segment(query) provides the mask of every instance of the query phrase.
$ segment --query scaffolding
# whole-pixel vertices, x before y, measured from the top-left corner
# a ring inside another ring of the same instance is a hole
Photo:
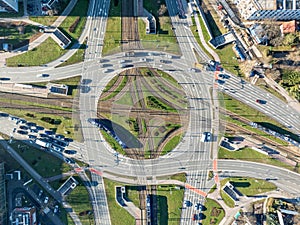
[[[6,223],[6,212],[7,214],[6,207],[6,193],[5,182],[5,178],[4,163],[0,163],[0,225],[5,225]]]

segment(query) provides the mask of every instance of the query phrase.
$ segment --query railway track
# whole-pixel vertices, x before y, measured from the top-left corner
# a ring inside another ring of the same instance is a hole
[[[237,131],[242,132],[239,134],[248,135],[249,135],[262,142],[270,145],[276,147],[276,149],[283,153],[289,154],[288,155],[288,157],[298,162],[299,162],[300,153],[292,150],[291,149],[284,146],[263,136],[260,135],[239,126],[233,123],[230,123],[226,122],[226,124],[223,121],[223,125],[227,125],[226,126],[226,130],[233,131],[235,134]],[[221,122],[222,124],[222,121]]]
[[[122,1],[121,22],[121,29],[122,33],[121,40],[121,47],[123,51],[137,50],[142,49],[142,47],[139,39],[138,26],[138,19],[134,14],[134,0],[129,0],[125,1]]]

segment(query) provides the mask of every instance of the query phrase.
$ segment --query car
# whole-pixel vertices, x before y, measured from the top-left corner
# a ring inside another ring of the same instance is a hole
[[[228,79],[231,77],[227,74],[218,74],[218,77],[222,79]]]
[[[59,206],[57,205],[55,205],[53,212],[56,213],[58,212]]]
[[[71,154],[69,155],[75,154],[78,152],[74,150],[65,150],[64,153],[67,154]]]
[[[30,122],[26,122],[26,125],[30,127],[35,126],[36,126],[36,123]]]
[[[199,203],[195,203],[194,206],[195,206],[195,210],[202,210],[202,205]]]
[[[39,197],[41,197],[43,193],[43,190],[40,190],[38,196]]]
[[[53,150],[61,152],[63,149],[63,148],[53,145],[52,144],[52,148]]]
[[[197,72],[197,69],[195,68],[188,68],[188,72]]]
[[[49,135],[53,135],[54,133],[55,132],[51,130],[47,130],[46,129],[45,134]]]
[[[48,135],[43,133],[38,134],[41,136],[39,137],[48,137]]]
[[[9,114],[5,113],[0,113],[0,117],[9,117]]]
[[[44,200],[44,204],[47,204],[49,200],[49,197],[47,195]]]
[[[218,84],[222,85],[226,82],[223,80],[217,79],[215,80]]]
[[[38,74],[37,77],[45,78],[51,76],[48,74]]]
[[[29,133],[27,131],[23,130],[17,130],[17,133],[23,135],[27,135]]]
[[[260,104],[266,104],[267,102],[267,101],[259,99],[256,99],[256,102]]]
[[[206,141],[211,141],[212,139],[212,134],[209,132],[207,132],[206,135]]]
[[[69,142],[73,142],[73,139],[71,138],[64,138],[64,141]]]
[[[64,159],[66,163],[70,164],[74,164],[75,162],[75,161],[69,158],[66,158]]]
[[[19,127],[19,128],[23,130],[27,130],[30,129],[26,126],[23,125]]]
[[[38,130],[36,129],[30,129],[30,132],[34,133],[38,133]]]
[[[185,200],[184,202],[184,206],[187,207],[193,206],[192,205],[192,204],[189,200]]]
[[[193,214],[192,220],[194,220],[192,221],[198,220],[198,214]]]
[[[55,138],[60,139],[64,139],[64,135],[58,134],[57,135],[56,133]]]
[[[147,60],[147,58],[140,58],[140,62],[146,62]]]
[[[18,122],[20,124],[26,124],[28,122],[24,119],[19,119]]]
[[[37,137],[37,136],[29,134],[28,137],[30,139],[36,139]]]
[[[9,81],[11,79],[7,77],[1,77],[0,80],[3,81]]]

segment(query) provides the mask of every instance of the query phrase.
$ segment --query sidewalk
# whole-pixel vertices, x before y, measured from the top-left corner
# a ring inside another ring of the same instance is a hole
[[[194,15],[196,26],[197,26],[198,34],[200,38],[201,42],[204,47],[213,57],[215,61],[220,62],[220,59],[218,55],[206,42],[203,35],[199,19],[198,15],[195,11],[194,13]],[[200,5],[199,7],[198,1],[195,1],[195,3],[198,9],[201,10]],[[201,12],[200,15],[201,17]]]

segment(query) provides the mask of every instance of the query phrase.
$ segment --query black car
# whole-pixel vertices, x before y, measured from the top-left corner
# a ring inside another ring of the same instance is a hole
[[[76,154],[78,152],[74,150],[65,150],[64,153],[67,154],[71,154],[69,155],[73,154]]]
[[[17,130],[17,134],[18,133],[22,135],[27,135],[29,133],[27,131],[23,130]]]

